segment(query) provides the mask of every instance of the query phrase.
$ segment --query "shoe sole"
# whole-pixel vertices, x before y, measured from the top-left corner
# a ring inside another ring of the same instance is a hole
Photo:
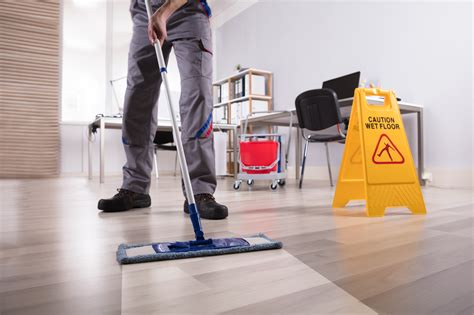
[[[141,201],[136,201],[131,208],[118,208],[111,210],[112,209],[107,209],[101,205],[101,204],[99,201],[98,208],[98,209],[103,211],[104,212],[121,212],[130,210],[134,209],[147,208],[151,206],[151,200],[139,200]]]
[[[151,206],[151,201],[147,200],[143,200],[145,201],[141,201],[134,203],[134,204],[132,209],[137,208],[146,208]]]

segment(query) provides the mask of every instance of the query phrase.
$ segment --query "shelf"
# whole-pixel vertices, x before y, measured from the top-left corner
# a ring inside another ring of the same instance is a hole
[[[250,73],[251,72],[255,75],[272,75],[272,72],[267,71],[263,70],[255,69],[251,68],[240,72],[237,72],[232,75],[217,81],[213,82],[213,85],[216,86],[221,85],[229,81],[229,80],[238,79],[245,76],[245,75]]]
[[[272,97],[271,96],[259,95],[249,95],[247,96],[241,97],[229,100],[229,101],[218,103],[214,105],[214,108],[220,107],[228,104],[246,101],[250,99],[255,100],[271,101],[272,99]]]

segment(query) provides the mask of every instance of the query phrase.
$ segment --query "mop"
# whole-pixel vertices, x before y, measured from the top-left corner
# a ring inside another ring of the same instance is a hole
[[[189,212],[196,239],[194,240],[179,242],[164,242],[133,244],[120,244],[117,251],[117,261],[121,264],[129,264],[156,261],[220,255],[226,254],[239,253],[282,248],[282,243],[271,239],[262,234],[257,234],[249,237],[235,238],[205,238],[191,183],[181,138],[176,119],[175,110],[172,101],[167,76],[167,71],[159,41],[155,41],[154,45],[163,83],[165,87],[168,104],[172,122],[173,134],[175,140],[187,198],[189,206]],[[152,8],[149,0],[145,1],[148,18],[150,19],[152,15]]]

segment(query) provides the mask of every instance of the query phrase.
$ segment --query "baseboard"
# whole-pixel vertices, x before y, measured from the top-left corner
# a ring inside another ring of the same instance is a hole
[[[427,182],[427,186],[439,187],[442,188],[451,188],[472,189],[474,188],[473,179],[473,169],[447,169],[431,168],[425,170],[425,173],[431,173],[433,179],[431,182]]]
[[[305,171],[304,178],[306,179],[321,180],[325,180],[329,181],[329,177],[328,168],[324,166],[307,166],[305,167]],[[295,178],[295,168],[293,167],[288,167],[288,178]],[[335,185],[336,181],[337,183],[338,173],[338,168],[334,169],[333,167],[332,170],[332,177]]]
[[[443,188],[470,189],[474,189],[473,179],[473,169],[450,169],[428,168],[425,169],[425,173],[431,173],[432,181],[425,182],[427,186]],[[329,181],[328,169],[324,166],[306,166],[304,178],[309,179],[325,180]],[[332,176],[335,185],[337,182],[339,168],[332,168]],[[288,178],[295,178],[295,167],[288,167]]]

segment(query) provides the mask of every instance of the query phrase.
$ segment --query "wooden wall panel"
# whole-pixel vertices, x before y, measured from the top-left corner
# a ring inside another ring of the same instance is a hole
[[[13,1],[1,0],[0,5],[0,177],[7,178],[18,178],[45,177],[58,175],[60,154],[59,146],[60,86],[60,73],[61,55],[60,51],[61,13],[60,0],[48,1]]]

